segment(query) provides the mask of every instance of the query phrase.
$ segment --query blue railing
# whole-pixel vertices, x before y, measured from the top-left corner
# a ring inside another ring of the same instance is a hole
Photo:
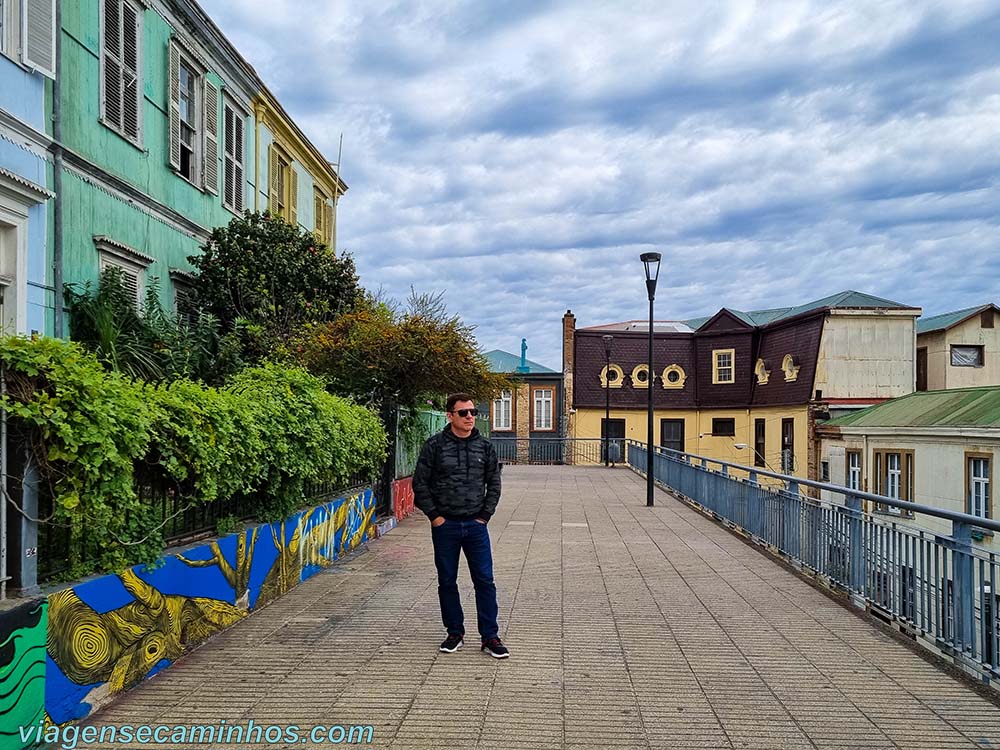
[[[848,592],[855,603],[897,623],[902,630],[955,659],[956,663],[986,680],[1000,680],[1000,554],[973,545],[973,535],[1000,531],[999,522],[948,510],[680,452],[654,446],[653,472],[655,481],[805,569],[811,570],[835,588]],[[647,464],[646,445],[629,440],[627,460],[632,469],[644,474]],[[950,536],[921,528],[909,520],[924,515],[950,522]],[[823,500],[804,494],[807,487],[834,498]],[[888,513],[866,511],[865,502]]]

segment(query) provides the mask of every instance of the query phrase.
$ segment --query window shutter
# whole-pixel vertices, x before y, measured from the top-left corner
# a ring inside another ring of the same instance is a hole
[[[226,206],[235,209],[235,112],[228,104],[224,104],[223,130],[224,144],[223,196],[223,201]]]
[[[297,226],[297,216],[298,182],[297,173],[293,165],[289,165],[289,175],[288,220],[293,226]]]
[[[179,89],[180,53],[176,44],[172,41],[168,44],[169,50],[169,157],[170,166],[178,170],[180,169],[180,100]]]
[[[142,98],[143,94],[140,83],[140,59],[139,44],[141,29],[141,15],[130,3],[126,2],[122,4],[122,21],[121,32],[122,52],[121,56],[123,84],[121,129],[125,135],[135,141],[139,140]]]
[[[242,213],[244,209],[244,186],[245,182],[244,167],[244,146],[245,134],[243,117],[234,111],[234,152],[235,156],[234,175],[234,198],[233,207],[237,212]]]
[[[22,7],[22,62],[51,79],[55,77],[55,0],[24,0]]]
[[[218,112],[219,92],[217,87],[205,77],[203,77],[203,86],[204,152],[202,175],[204,188],[213,195],[218,195],[219,160],[218,145]]]
[[[319,241],[324,241],[324,227],[323,222],[325,217],[324,210],[324,204],[320,193],[317,190],[314,194],[314,234]]]
[[[278,156],[276,150],[272,144],[268,150],[268,158],[270,179],[269,182],[269,209],[272,214],[279,215],[279,197],[278,193],[280,188],[280,166],[278,162]]]
[[[103,6],[104,14],[102,55],[103,75],[103,116],[108,123],[120,130],[122,125],[122,67],[119,61],[121,57],[121,37],[120,0],[104,0]]]
[[[324,204],[324,233],[325,235],[324,240],[329,247],[333,250],[333,207],[328,204]]]

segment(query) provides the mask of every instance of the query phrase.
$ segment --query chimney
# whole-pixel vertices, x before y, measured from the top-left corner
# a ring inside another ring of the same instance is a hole
[[[565,433],[567,437],[574,435],[573,415],[570,411],[574,408],[573,376],[575,361],[575,326],[576,320],[571,310],[567,310],[563,318],[563,382],[564,396],[563,400]]]

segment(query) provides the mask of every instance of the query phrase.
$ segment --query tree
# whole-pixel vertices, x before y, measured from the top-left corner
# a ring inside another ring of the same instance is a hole
[[[337,256],[313,235],[274,215],[247,212],[213,231],[201,255],[188,257],[198,273],[194,282],[194,304],[220,319],[223,332],[238,331],[243,347],[243,355],[249,362],[258,361],[271,353],[276,346],[292,337],[304,325],[325,322],[353,309],[363,296],[353,260],[349,255]]]
[[[440,295],[421,296],[413,294],[405,313],[396,312],[388,305],[369,298],[363,305],[331,322],[304,331],[289,347],[289,353],[311,371],[326,378],[335,393],[351,396],[377,407],[398,406],[412,407],[424,402],[427,397],[452,392],[466,392],[476,398],[491,399],[509,385],[505,376],[491,372],[485,356],[478,350],[472,329],[455,316],[447,315]]]

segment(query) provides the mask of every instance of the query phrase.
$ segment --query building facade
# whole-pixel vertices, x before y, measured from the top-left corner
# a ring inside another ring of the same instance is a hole
[[[254,194],[254,210],[267,211],[280,216],[290,223],[315,234],[318,239],[336,251],[336,210],[339,200],[347,188],[333,167],[308,140],[287,114],[275,97],[265,89],[253,101],[257,173],[264,178],[258,181],[258,189]]]
[[[499,397],[488,404],[478,404],[482,412],[489,415],[491,440],[494,444],[502,461],[532,461],[558,463],[566,462],[562,448],[552,441],[564,436],[562,374],[526,358],[526,343],[523,339],[521,358],[502,350],[495,350],[485,353],[492,372],[507,374],[513,384],[512,388],[501,393]]]
[[[4,334],[51,334],[53,323],[52,266],[48,248],[52,185],[49,125],[51,112],[46,100],[51,94],[55,63],[55,0],[27,3],[20,0],[0,0],[0,330]]]
[[[815,434],[817,420],[911,392],[914,386],[914,322],[921,310],[887,300],[849,291],[797,307],[750,312],[722,309],[712,317],[680,322],[659,322],[654,325],[653,363],[654,444],[686,452],[808,478],[819,476]],[[569,312],[563,317],[568,436],[628,438],[646,442],[648,386],[647,359],[648,322],[635,321],[575,329],[575,317]],[[611,354],[604,348],[610,335]]]
[[[59,91],[62,167],[56,219],[62,240],[53,251],[67,283],[94,281],[109,265],[119,268],[139,303],[155,279],[163,308],[174,309],[183,298],[191,268],[187,257],[198,254],[214,227],[223,226],[246,210],[270,210],[333,243],[333,201],[347,189],[331,166],[288,117],[255,72],[193,0],[82,0],[63,4]],[[286,160],[284,169],[269,155],[278,149]],[[314,195],[329,199],[314,205]]]
[[[996,518],[994,480],[997,462],[1000,457],[1000,386],[918,392],[833,420],[819,427],[822,472],[830,482],[851,488],[989,519]],[[925,514],[910,515],[888,507],[877,508],[866,502],[866,510],[900,518],[900,522],[945,535],[951,535],[950,523]],[[989,533],[975,534],[980,545],[1000,551]],[[824,493],[824,499],[839,503],[844,499],[837,493]]]
[[[1000,309],[992,303],[917,320],[917,390],[936,390],[995,385],[1000,384]]]

